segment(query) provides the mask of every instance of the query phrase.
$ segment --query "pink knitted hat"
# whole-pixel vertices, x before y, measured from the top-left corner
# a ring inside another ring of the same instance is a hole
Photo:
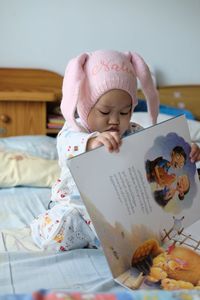
[[[75,115],[76,109],[84,127],[88,128],[87,120],[89,112],[103,94],[113,89],[120,89],[129,93],[132,98],[132,110],[137,104],[137,78],[140,80],[142,89],[147,101],[148,110],[152,123],[155,124],[157,119],[159,104],[158,94],[155,87],[148,67],[142,58],[137,53],[123,53],[115,51],[106,51],[101,50],[90,53],[84,53],[71,60],[67,66],[63,82],[63,96],[61,104],[61,111],[69,126],[73,127],[76,130],[81,130],[81,126],[76,122]]]

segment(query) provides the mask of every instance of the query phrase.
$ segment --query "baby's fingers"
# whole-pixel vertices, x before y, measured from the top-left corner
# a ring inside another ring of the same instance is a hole
[[[121,144],[121,140],[119,134],[114,132],[113,133],[111,132],[109,136],[109,139],[112,145],[112,150],[118,152],[119,152],[119,148]]]
[[[112,135],[101,135],[98,137],[98,141],[105,146],[108,151],[111,152],[116,151],[118,149],[118,145],[116,141]]]
[[[192,144],[190,155],[191,162],[195,162],[200,160],[200,149],[197,144]]]
[[[122,143],[122,141],[118,132],[110,132],[110,134],[112,137],[113,138],[114,138],[115,143],[117,147],[117,148],[114,149],[117,150],[118,149],[119,151],[119,148]]]

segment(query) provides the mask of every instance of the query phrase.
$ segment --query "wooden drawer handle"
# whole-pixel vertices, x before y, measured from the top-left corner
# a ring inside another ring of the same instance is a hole
[[[4,123],[9,123],[11,119],[9,119],[11,118],[7,115],[4,114],[0,116],[0,120]]]

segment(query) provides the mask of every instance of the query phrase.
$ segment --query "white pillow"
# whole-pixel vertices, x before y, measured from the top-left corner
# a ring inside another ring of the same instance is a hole
[[[30,136],[17,136],[2,138],[0,138],[0,151],[19,151],[25,154],[31,155],[36,157],[40,157],[46,159],[56,159],[58,158],[56,145],[56,138],[51,137],[42,135],[37,135],[33,136],[29,135]]]
[[[195,120],[187,119],[187,120],[189,127],[191,138],[192,142],[200,143],[200,122]],[[132,116],[131,121],[135,122],[139,124],[145,128],[151,126],[151,122],[150,122],[148,113],[146,112],[134,112]],[[160,113],[158,116],[157,123],[159,123],[169,119],[173,118],[174,116]]]
[[[131,120],[132,122],[136,122],[137,123],[143,127],[146,128],[152,125],[151,124],[149,117],[149,114],[146,112],[134,112],[132,115]],[[173,118],[173,116],[171,115],[163,114],[159,114],[157,121],[157,123],[159,123],[166,120]]]

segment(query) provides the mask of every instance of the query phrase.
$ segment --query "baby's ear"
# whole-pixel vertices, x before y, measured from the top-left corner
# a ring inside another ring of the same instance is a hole
[[[157,122],[157,118],[159,111],[159,98],[158,93],[154,84],[149,68],[145,62],[142,57],[135,53],[131,52],[125,54],[129,57],[130,57],[131,62],[135,71],[136,76],[139,80],[141,84],[142,90],[145,96],[146,97],[148,110],[152,124],[154,124]]]
[[[67,122],[67,124],[77,130],[81,130],[75,119],[75,113],[82,83],[85,77],[84,68],[83,68],[88,57],[88,53],[82,53],[82,54],[76,57],[69,61],[68,65],[67,65],[63,81],[62,92],[61,110],[64,117]]]

